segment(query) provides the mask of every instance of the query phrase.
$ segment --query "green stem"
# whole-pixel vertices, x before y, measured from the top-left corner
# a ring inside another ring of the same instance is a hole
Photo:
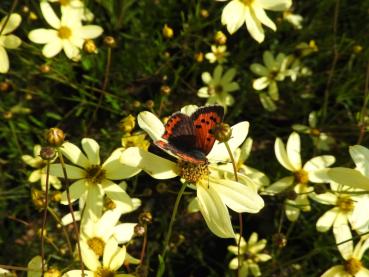
[[[43,214],[43,218],[41,232],[41,248],[42,268],[42,276],[44,275],[45,271],[45,253],[44,246],[45,240],[44,242],[45,237],[44,230],[45,230],[47,217],[49,192],[49,178],[50,166],[50,162],[51,161],[47,160],[46,175],[46,179],[45,198]]]

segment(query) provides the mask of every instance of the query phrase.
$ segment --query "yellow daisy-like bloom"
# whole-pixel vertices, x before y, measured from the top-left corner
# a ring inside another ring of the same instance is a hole
[[[229,54],[227,51],[227,46],[225,45],[215,46],[217,45],[212,45],[211,48],[211,52],[209,52],[205,54],[205,58],[211,63],[213,63],[217,62],[220,64],[221,64],[227,61],[227,57]]]
[[[9,69],[9,59],[7,53],[5,49],[13,49],[18,48],[21,44],[21,39],[14,35],[9,33],[14,31],[20,24],[22,19],[20,15],[16,13],[9,14],[9,19],[6,15],[0,22],[0,73],[7,73]]]
[[[119,161],[123,148],[116,149],[105,162],[101,164],[99,152],[99,146],[95,140],[88,138],[84,138],[81,143],[85,154],[75,145],[69,142],[65,142],[60,148],[63,155],[76,166],[66,164],[67,178],[76,180],[69,188],[72,202],[80,199],[80,209],[85,208],[82,219],[89,219],[96,220],[102,216],[103,198],[105,194],[111,199],[122,212],[132,211],[134,207],[131,199],[125,191],[120,186],[113,182],[113,180],[120,180],[128,178],[137,174],[140,169],[122,165]],[[64,177],[61,164],[54,164],[50,166],[50,172],[54,175],[60,177]],[[65,205],[68,204],[66,192],[62,192],[61,203]]]
[[[242,24],[246,23],[247,29],[252,37],[259,43],[263,42],[265,38],[265,34],[263,29],[262,24],[268,27],[274,31],[276,31],[276,26],[274,22],[267,16],[265,10],[280,11],[284,11],[288,9],[292,4],[292,0],[232,0],[227,4],[223,10],[221,20],[223,25],[226,25],[228,32],[231,34],[235,33],[241,26]]]
[[[46,44],[42,50],[43,55],[49,58],[53,57],[63,50],[68,58],[74,60],[80,60],[80,51],[83,47],[85,40],[90,39],[94,39],[102,34],[103,30],[100,26],[94,25],[82,25],[80,16],[78,10],[70,9],[63,9],[61,19],[58,18],[51,6],[48,2],[42,1],[40,5],[42,13],[46,21],[54,29],[46,29],[42,28],[31,31],[28,36],[31,41],[40,44]]]
[[[46,171],[46,161],[43,160],[40,156],[41,146],[39,145],[35,145],[34,148],[34,155],[33,157],[29,155],[24,155],[22,156],[22,160],[28,165],[36,169],[36,170],[32,171],[28,179],[28,181],[32,183],[40,181],[42,189],[45,190],[46,188],[46,180],[47,176]],[[50,184],[56,189],[60,189],[61,187],[61,183],[59,179],[55,176],[51,175],[49,175],[49,184]]]
[[[299,218],[300,211],[310,211],[311,208],[308,196],[314,189],[308,185],[310,182],[317,183],[321,183],[326,180],[317,173],[325,171],[323,170],[335,162],[335,157],[330,155],[325,155],[314,157],[302,165],[300,152],[301,148],[300,143],[300,137],[298,133],[294,132],[289,136],[286,147],[280,138],[276,139],[274,147],[276,157],[279,162],[284,168],[293,173],[292,176],[285,177],[277,181],[267,188],[264,192],[273,195],[281,192],[293,187],[293,192],[295,195],[294,199],[287,199],[285,203],[285,210],[287,217],[290,221],[295,221]]]
[[[229,263],[229,268],[233,270],[239,270],[239,277],[245,277],[249,275],[249,273],[254,276],[261,276],[261,272],[258,263],[262,262],[266,262],[272,258],[269,254],[259,253],[265,248],[267,241],[264,239],[258,241],[258,234],[253,231],[247,243],[243,237],[241,237],[240,248],[239,250],[237,245],[228,246],[228,249],[232,254],[237,255]],[[238,243],[241,234],[236,234],[236,243]],[[239,263],[241,260],[241,265],[239,268]],[[240,258],[238,255],[240,253]]]
[[[369,270],[363,266],[361,260],[365,252],[369,246],[369,241],[368,236],[365,236],[356,244],[355,248],[351,247],[349,248],[339,249],[342,256],[345,261],[342,265],[337,265],[332,267],[322,274],[321,277],[369,277]]]
[[[168,160],[146,151],[137,147],[131,147],[124,151],[121,160],[123,164],[142,169],[156,179],[167,179],[181,176],[184,181],[190,183],[190,187],[196,190],[197,195],[194,205],[198,207],[204,218],[210,230],[216,235],[223,238],[234,237],[234,233],[227,206],[233,210],[240,213],[244,212],[255,213],[259,212],[264,206],[264,201],[255,190],[255,186],[250,179],[244,176],[248,180],[249,186],[229,179],[221,178],[219,172],[225,173],[223,169],[217,167],[217,162],[226,161],[229,156],[225,146],[223,143],[216,142],[213,148],[207,157],[209,164],[194,165],[180,160],[176,162]],[[138,122],[141,128],[145,130],[155,141],[160,139],[165,130],[162,122],[153,114],[149,112],[141,112],[138,117]],[[233,152],[246,138],[249,126],[248,122],[241,122],[232,127],[232,137],[228,142]],[[197,108],[194,106],[187,106],[182,109],[183,113],[190,114]]]
[[[58,2],[60,4],[62,12],[66,12],[63,10],[70,9],[71,9],[77,12],[81,19],[85,21],[92,21],[94,17],[93,13],[85,6],[83,1],[79,0],[47,0],[50,2],[54,3]]]

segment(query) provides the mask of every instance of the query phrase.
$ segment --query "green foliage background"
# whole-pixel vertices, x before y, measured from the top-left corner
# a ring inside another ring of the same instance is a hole
[[[56,126],[64,130],[69,141],[78,144],[83,136],[98,140],[104,158],[115,148],[120,146],[122,133],[118,123],[124,117],[147,109],[147,100],[155,101],[152,111],[161,116],[169,115],[185,104],[205,104],[195,94],[202,85],[201,73],[205,71],[213,72],[214,65],[207,62],[197,63],[194,57],[197,52],[209,52],[216,30],[225,30],[219,20],[224,3],[215,1],[173,0],[147,0],[141,1],[97,0],[84,1],[95,15],[94,23],[104,27],[104,35],[114,36],[118,47],[112,48],[107,87],[103,90],[109,51],[102,38],[97,39],[98,54],[84,53],[81,63],[71,62],[62,53],[52,59],[42,57],[40,45],[32,44],[26,37],[30,30],[47,25],[40,12],[38,1],[17,1],[3,0],[0,4],[1,18],[12,10],[21,14],[23,19],[21,26],[15,33],[24,41],[20,48],[8,52],[11,65],[10,73],[0,76],[0,82],[11,85],[0,92],[0,201],[0,264],[25,266],[31,257],[39,253],[40,241],[37,232],[41,225],[41,214],[32,204],[30,190],[35,185],[26,181],[31,170],[21,161],[21,155],[32,153],[34,144],[44,144],[45,129]],[[369,49],[368,37],[369,19],[369,1],[317,0],[306,1],[295,0],[293,12],[304,16],[303,30],[295,30],[276,13],[268,13],[278,25],[278,32],[267,31],[266,40],[260,45],[254,41],[243,26],[234,36],[228,36],[227,46],[230,53],[227,65],[238,69],[236,78],[242,90],[233,93],[237,103],[229,109],[225,121],[232,123],[247,119],[251,124],[250,135],[254,140],[254,147],[248,164],[265,172],[273,182],[285,174],[274,157],[273,148],[275,137],[285,138],[290,134],[292,123],[306,124],[309,112],[315,110],[319,112],[319,128],[336,138],[336,143],[329,153],[337,157],[339,165],[352,166],[346,146],[357,144],[361,130],[364,135],[359,142],[366,147],[368,142],[366,120],[358,121],[366,112],[365,99]],[[296,224],[288,222],[283,216],[283,198],[265,197],[266,206],[260,214],[245,217],[246,238],[254,230],[262,237],[268,239],[268,252],[272,253],[274,259],[262,267],[263,276],[317,276],[341,260],[331,233],[318,233],[315,228],[316,221],[327,208],[314,203],[311,213],[304,213]],[[228,255],[225,247],[233,241],[219,239],[210,233],[200,216],[186,214],[186,201],[183,201],[175,226],[172,252],[167,266],[168,276],[231,276],[227,268]],[[320,50],[302,60],[314,72],[311,76],[292,82],[287,80],[280,84],[281,99],[276,112],[271,113],[264,110],[251,86],[254,76],[248,67],[255,62],[262,62],[262,51],[294,53],[296,44],[314,40]],[[152,211],[154,222],[149,228],[149,243],[147,257],[151,275],[157,267],[157,257],[169,220],[178,187],[174,181],[166,181],[167,191],[161,192],[156,189],[158,182],[142,174],[129,182],[128,192],[131,196],[140,197],[143,202],[142,208],[130,217],[134,220],[140,211],[147,210]],[[68,264],[68,258],[58,253],[48,243],[47,250],[49,263],[62,267]],[[305,160],[322,152],[314,148],[310,136],[302,136],[302,147]],[[49,218],[48,227],[49,236],[59,248],[65,244],[54,221]],[[280,249],[272,242],[273,235],[280,231],[287,236],[287,247]],[[173,39],[164,38],[161,31],[165,23],[175,30]],[[163,84],[171,87],[171,95],[163,95],[159,90]],[[139,253],[141,241],[130,247],[133,255]],[[31,20],[24,7],[37,14],[38,20]],[[51,71],[45,74],[39,69],[47,64]],[[209,17],[200,16],[203,8],[209,12]],[[361,45],[362,51],[358,54],[352,49]],[[60,214],[67,212],[59,207]]]

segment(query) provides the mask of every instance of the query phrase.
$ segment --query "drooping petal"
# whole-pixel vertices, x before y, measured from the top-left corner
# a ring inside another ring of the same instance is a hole
[[[49,25],[55,29],[59,29],[61,27],[61,23],[59,18],[58,18],[50,4],[46,1],[42,1],[40,4],[41,9],[43,16]]]
[[[9,59],[6,51],[4,47],[0,46],[0,73],[7,73],[9,70]]]
[[[264,206],[264,201],[253,189],[246,186],[240,183],[234,181],[223,179],[218,179],[212,178],[208,181],[210,182],[209,186],[212,186],[226,206],[239,213],[245,212],[252,213],[256,213],[260,211]]]
[[[120,180],[129,178],[138,174],[141,170],[140,168],[128,166],[129,165],[122,164],[120,160],[124,149],[123,148],[119,148],[115,150],[103,164],[102,167],[106,172],[106,177],[107,179],[116,180]]]
[[[3,44],[4,47],[9,49],[13,49],[18,48],[21,44],[22,42],[20,38],[14,35],[8,35],[4,37]]]
[[[160,157],[137,147],[130,147],[123,152],[120,161],[124,164],[133,167],[140,168],[156,179],[169,179],[178,176],[177,171],[177,165],[173,162]]]
[[[260,3],[264,10],[265,9],[275,11],[282,11],[286,10],[291,7],[292,3],[292,0],[259,0],[258,2]]]
[[[285,146],[283,142],[280,138],[276,138],[275,144],[274,147],[276,157],[280,164],[285,168],[290,171],[295,171],[295,169],[292,165],[287,154]]]
[[[348,168],[338,167],[337,168],[333,168],[328,171],[328,175],[333,181],[346,186],[363,189],[365,190],[369,190],[369,178],[365,176],[357,170]]]
[[[231,34],[235,33],[242,25],[245,21],[245,13],[246,7],[242,2],[238,1],[231,1],[224,7],[221,18],[222,25],[226,25],[228,32]]]
[[[68,160],[77,165],[81,167],[86,168],[90,166],[91,164],[87,157],[82,152],[77,146],[69,142],[65,142],[60,149],[63,155],[67,157]]]
[[[138,124],[140,127],[142,129],[151,137],[153,141],[159,140],[164,133],[165,129],[163,124],[160,120],[160,119],[150,112],[146,111],[139,113],[137,120]]]
[[[87,183],[85,179],[81,179],[73,183],[69,188],[70,197],[71,203],[80,198],[84,191],[85,192],[87,189]],[[64,205],[68,205],[67,191],[64,191],[61,196],[61,200],[60,203]]]
[[[362,173],[365,176],[369,177],[369,165],[368,167],[369,161],[369,150],[365,147],[360,145],[356,145],[354,146],[350,146],[349,148],[349,152],[356,166],[356,169]]]
[[[254,12],[256,17],[260,22],[268,27],[274,31],[276,31],[276,26],[274,22],[268,17],[264,10],[262,6],[256,2],[252,6]]]
[[[216,235],[222,238],[231,238],[235,236],[230,219],[230,216],[227,209],[225,205],[222,201],[217,193],[210,187],[204,187],[200,184],[197,188],[197,197],[201,212],[210,230]]]
[[[249,122],[245,121],[238,123],[231,127],[232,132],[232,136],[230,140],[229,139],[228,144],[232,152],[232,153],[243,143],[247,136],[249,128]],[[219,141],[216,141],[211,151],[210,152],[207,156],[207,157],[210,162],[214,162],[216,163],[230,159],[229,158],[229,154],[226,147],[224,143],[220,143]]]
[[[286,147],[288,158],[292,167],[297,171],[301,169],[302,167],[301,163],[300,144],[300,137],[298,133],[294,132],[289,136]]]
[[[316,227],[319,232],[327,232],[332,226],[336,218],[340,208],[336,207],[330,210],[329,210],[321,216],[318,220],[316,224]]]
[[[332,165],[335,161],[335,157],[331,155],[321,155],[323,156],[318,156],[311,159],[307,162],[305,164],[303,168],[304,170],[308,172],[320,169],[323,169]]]
[[[12,13],[7,19],[7,16],[3,17],[0,23],[0,30],[2,30],[2,31],[1,35],[5,35],[10,33],[14,31],[20,24],[22,20],[21,16],[20,15],[16,13]],[[6,23],[5,27],[3,27],[5,23],[6,21]]]
[[[294,181],[294,177],[292,176],[286,176],[288,177],[284,177],[267,187],[264,192],[267,194],[274,195],[279,193],[285,190],[290,187],[293,183]]]
[[[353,244],[351,231],[349,226],[348,223],[346,215],[345,215],[341,213],[339,214],[338,214],[335,221],[333,225],[333,231],[338,249],[344,259],[346,260],[350,259],[353,253]]]
[[[86,177],[86,172],[85,170],[75,166],[66,164],[65,163],[65,167],[67,175],[66,177],[69,179],[82,179]],[[61,164],[51,164],[50,167],[50,174],[57,177],[60,177],[65,178],[63,168]]]
[[[245,12],[245,17],[246,25],[247,29],[252,37],[259,43],[263,42],[265,38],[265,34],[261,24],[260,25],[260,21],[257,18],[253,10],[248,7],[246,7]]]
[[[104,181],[102,185],[105,192],[109,198],[115,202],[119,202],[120,208],[122,212],[128,212],[133,210],[134,209],[132,201],[128,194],[120,187],[116,184],[110,181]]]
[[[44,44],[52,42],[56,40],[59,40],[58,35],[56,30],[52,29],[48,29],[40,28],[41,29],[36,29],[31,31],[28,35],[28,37],[31,41],[35,43]]]

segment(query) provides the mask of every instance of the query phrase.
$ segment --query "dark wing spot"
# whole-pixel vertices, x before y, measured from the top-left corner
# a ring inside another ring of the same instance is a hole
[[[202,127],[200,126],[202,125],[198,124],[194,126],[198,129]]]
[[[208,137],[206,140],[209,142],[210,142],[211,138]]]
[[[211,123],[208,121],[206,121],[206,124],[209,125]]]
[[[201,119],[201,122],[204,123],[205,123],[205,119]]]

